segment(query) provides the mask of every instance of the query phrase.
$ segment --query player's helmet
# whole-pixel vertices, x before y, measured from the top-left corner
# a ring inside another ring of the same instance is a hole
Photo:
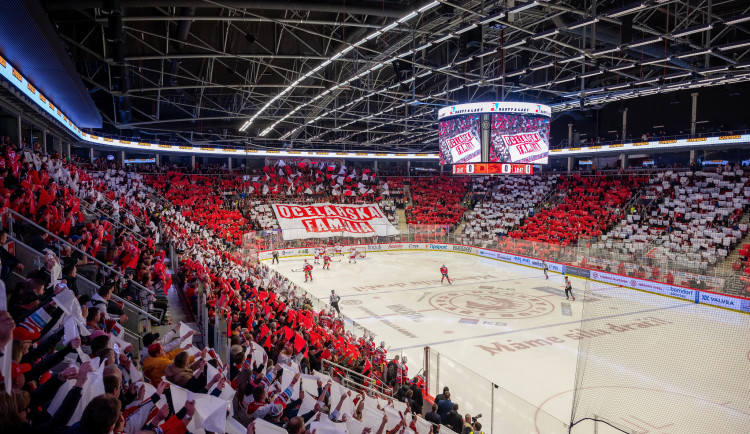
[[[384,348],[385,346],[385,342],[383,341],[380,342],[380,347]]]
[[[569,280],[568,276],[565,276],[565,281],[569,281]]]
[[[407,360],[407,356],[403,356],[402,361],[404,363],[406,363],[408,359]]]

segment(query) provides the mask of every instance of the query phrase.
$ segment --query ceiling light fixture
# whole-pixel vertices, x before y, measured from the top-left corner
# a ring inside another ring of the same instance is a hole
[[[311,76],[332,62],[340,58],[346,53],[352,50],[354,46],[357,46],[390,30],[401,24],[402,24],[419,15],[433,8],[440,3],[437,1],[433,1],[419,9],[419,13],[413,11],[396,21],[383,28],[372,33],[354,44],[352,44],[303,75],[302,79],[298,79],[283,90],[264,105],[249,119],[245,121],[239,131],[243,132],[264,112],[277,100],[281,97],[290,92],[303,80]],[[276,125],[289,117],[289,113],[274,124]],[[273,127],[273,126],[264,130],[265,136]],[[319,96],[313,99],[314,102]]]
[[[750,15],[745,15],[743,16],[738,16],[725,21],[724,20],[724,24],[729,25],[733,25],[750,21]]]
[[[670,34],[674,37],[682,37],[697,33],[703,32],[709,30],[713,28],[713,24],[708,24],[706,25],[700,26],[673,32]]]
[[[657,36],[657,37],[646,39],[633,43],[627,44],[628,49],[629,48],[635,48],[654,43],[660,42],[663,40],[663,36]]]
[[[510,9],[508,11],[509,14],[514,13],[519,13],[526,10],[534,7],[538,5],[540,3],[539,2],[535,0],[518,6]]]
[[[598,22],[601,20],[597,17],[585,20],[574,23],[567,27],[567,30],[571,30],[588,25],[590,25]]]
[[[615,18],[642,10],[642,9],[646,8],[646,4],[642,3],[631,7],[627,7],[623,9],[612,13],[606,15],[611,18]]]
[[[722,51],[726,51],[745,47],[750,46],[750,41],[746,40],[738,42],[729,44],[719,47],[718,48]]]

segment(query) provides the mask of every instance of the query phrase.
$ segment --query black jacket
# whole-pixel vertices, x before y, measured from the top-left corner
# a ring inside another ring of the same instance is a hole
[[[446,423],[453,431],[457,433],[461,433],[463,429],[463,419],[459,413],[455,410],[451,410],[448,414],[446,418]]]

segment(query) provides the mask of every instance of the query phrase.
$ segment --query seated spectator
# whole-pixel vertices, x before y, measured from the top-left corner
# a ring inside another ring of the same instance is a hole
[[[149,346],[148,351],[149,357],[143,362],[144,374],[150,381],[152,385],[157,386],[162,380],[168,366],[173,364],[174,358],[184,350],[182,348],[178,348],[168,353],[164,351],[160,343],[153,343]]]

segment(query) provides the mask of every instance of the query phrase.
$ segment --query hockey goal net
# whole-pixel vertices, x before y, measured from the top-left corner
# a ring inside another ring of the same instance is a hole
[[[245,261],[251,264],[257,264],[259,261],[258,250],[260,239],[256,235],[256,231],[246,232],[243,236],[242,251],[243,259],[244,257]]]
[[[367,250],[366,246],[357,246],[355,247],[350,247],[346,248],[347,256],[351,255],[352,250],[356,249],[357,253],[357,258],[365,258],[366,256]]]

